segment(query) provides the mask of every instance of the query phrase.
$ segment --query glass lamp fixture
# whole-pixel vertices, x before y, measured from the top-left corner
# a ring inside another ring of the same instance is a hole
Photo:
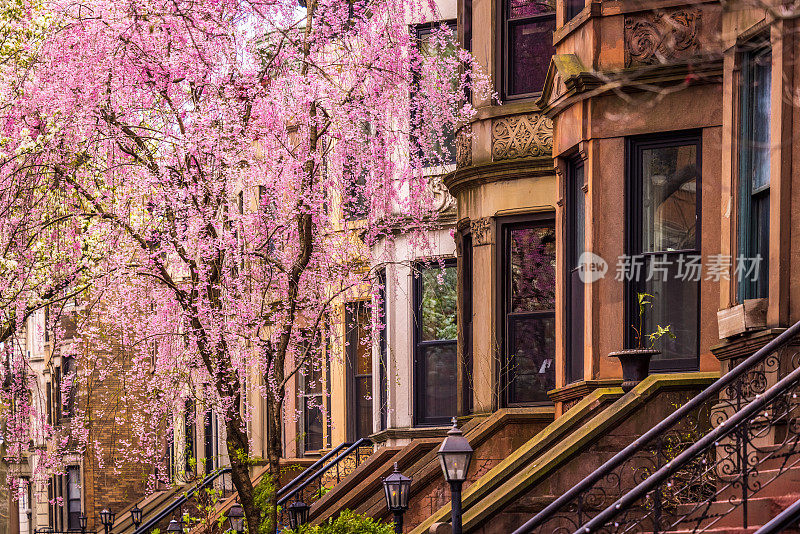
[[[137,503],[130,511],[132,523],[133,523],[136,530],[142,522],[143,510],[138,507]]]
[[[231,530],[237,533],[240,533],[244,531],[244,514],[242,506],[238,504],[234,504],[231,508],[228,513],[228,518],[230,525]]]
[[[453,425],[438,452],[440,463],[445,479],[448,483],[460,483],[465,482],[473,454],[473,450],[467,439],[463,437],[462,431],[457,426],[457,421],[455,417],[452,419]]]
[[[410,493],[410,487],[412,479],[401,474],[398,468],[397,462],[394,462],[394,472],[383,480],[386,501],[388,509],[394,514],[395,532],[402,533],[403,517],[403,513],[408,509]]]
[[[310,506],[302,501],[296,501],[288,505],[290,528],[295,529],[304,524],[307,523]]]

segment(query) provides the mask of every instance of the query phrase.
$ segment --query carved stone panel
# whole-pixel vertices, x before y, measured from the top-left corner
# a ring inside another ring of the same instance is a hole
[[[458,169],[472,165],[472,132],[471,125],[466,125],[459,129],[456,140],[456,166]]]
[[[625,43],[625,59],[626,67],[677,62],[696,55],[701,52],[700,38],[702,13],[699,9],[690,8],[667,12],[649,12],[625,17],[624,39]]]
[[[471,221],[470,228],[473,242],[473,246],[478,246],[492,244],[493,240],[492,225],[492,219],[489,217],[484,217],[479,219]]]
[[[455,209],[455,200],[451,195],[446,186],[444,185],[442,176],[434,176],[429,179],[427,184],[432,200],[432,207],[440,213]]]
[[[553,127],[552,120],[541,114],[533,113],[495,119],[492,124],[492,157],[494,161],[526,157],[536,157],[550,155],[552,151],[553,135]]]

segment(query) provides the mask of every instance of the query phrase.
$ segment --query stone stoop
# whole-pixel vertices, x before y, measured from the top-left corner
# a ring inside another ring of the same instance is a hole
[[[168,506],[185,491],[191,488],[192,484],[183,484],[174,486],[166,490],[157,491],[149,495],[142,500],[132,504],[116,514],[116,520],[113,526],[112,531],[116,534],[131,534],[135,531],[130,515],[130,511],[136,503],[143,511],[143,518],[152,517]]]
[[[596,389],[465,489],[462,495],[464,533],[508,534],[640,436],[673,410],[673,406],[684,403],[719,377],[718,373],[695,372],[651,375],[626,394],[618,387]],[[411,534],[426,534],[432,524],[449,521],[450,507],[449,502],[412,529]]]
[[[470,420],[462,429],[474,451],[470,468],[464,487],[468,487],[553,421],[554,412],[553,407],[535,407],[502,409],[485,418]],[[407,525],[406,531],[425,520],[449,501],[450,495],[449,485],[445,483],[438,458],[438,449],[443,439],[438,439],[433,450],[403,473],[413,479],[410,494],[409,509],[404,515],[404,525]],[[382,491],[363,503],[354,511],[381,520],[390,520],[391,516],[386,506],[385,499]]]

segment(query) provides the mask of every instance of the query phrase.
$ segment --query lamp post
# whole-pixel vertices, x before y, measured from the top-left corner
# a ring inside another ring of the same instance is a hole
[[[78,519],[79,519],[79,526],[82,534],[85,534],[87,526],[88,517],[84,514],[86,513],[81,513],[81,514]]]
[[[307,523],[310,506],[302,501],[295,501],[288,506],[290,528],[295,529],[304,524]]]
[[[112,512],[107,509],[103,509],[100,513],[100,523],[104,526],[106,534],[110,534],[113,525],[115,520],[116,513]]]
[[[241,534],[244,530],[244,515],[243,508],[238,504],[234,504],[231,508],[228,513],[228,518],[231,530],[232,530],[237,534]]]
[[[142,522],[143,511],[138,506],[138,504],[134,504],[136,505],[130,511],[132,523],[134,524],[134,532],[138,529]]]
[[[452,500],[452,534],[462,534],[461,490],[469,468],[473,451],[467,439],[463,437],[462,431],[457,426],[457,419],[453,417],[453,426],[439,449],[438,453],[445,480],[450,484]]]
[[[394,516],[395,533],[402,533],[403,521],[403,514],[408,508],[410,489],[412,479],[401,474],[399,471],[397,462],[394,462],[394,472],[387,477],[383,481],[387,506]]]

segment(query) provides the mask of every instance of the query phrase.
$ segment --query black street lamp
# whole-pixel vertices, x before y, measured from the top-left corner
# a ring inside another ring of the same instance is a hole
[[[142,522],[143,511],[138,506],[138,504],[135,504],[134,508],[130,509],[131,519],[134,525],[134,531],[138,529]]]
[[[462,431],[457,428],[457,419],[453,417],[453,427],[448,433],[438,452],[440,462],[444,475],[445,480],[450,484],[452,500],[452,534],[462,534],[461,488],[463,483],[466,479],[473,451],[467,439],[463,437]]]
[[[402,533],[403,521],[403,514],[408,508],[410,492],[410,487],[412,479],[401,474],[399,471],[397,462],[394,462],[394,472],[387,477],[383,481],[387,506],[394,516],[395,529],[395,533]]]
[[[236,504],[231,507],[228,513],[228,518],[230,525],[231,530],[232,530],[237,534],[241,534],[244,530],[244,514],[243,509],[240,505]]]
[[[307,522],[310,506],[302,501],[295,501],[288,506],[290,528],[296,529]]]
[[[82,534],[85,534],[87,526],[88,517],[83,513],[82,512],[78,519],[79,521],[79,526]]]
[[[180,533],[182,534],[183,530],[182,526],[180,522],[174,519],[171,519],[166,530],[167,532],[174,533]]]
[[[116,513],[112,512],[107,509],[103,509],[100,513],[100,523],[104,526],[106,534],[110,533],[115,520]]]

